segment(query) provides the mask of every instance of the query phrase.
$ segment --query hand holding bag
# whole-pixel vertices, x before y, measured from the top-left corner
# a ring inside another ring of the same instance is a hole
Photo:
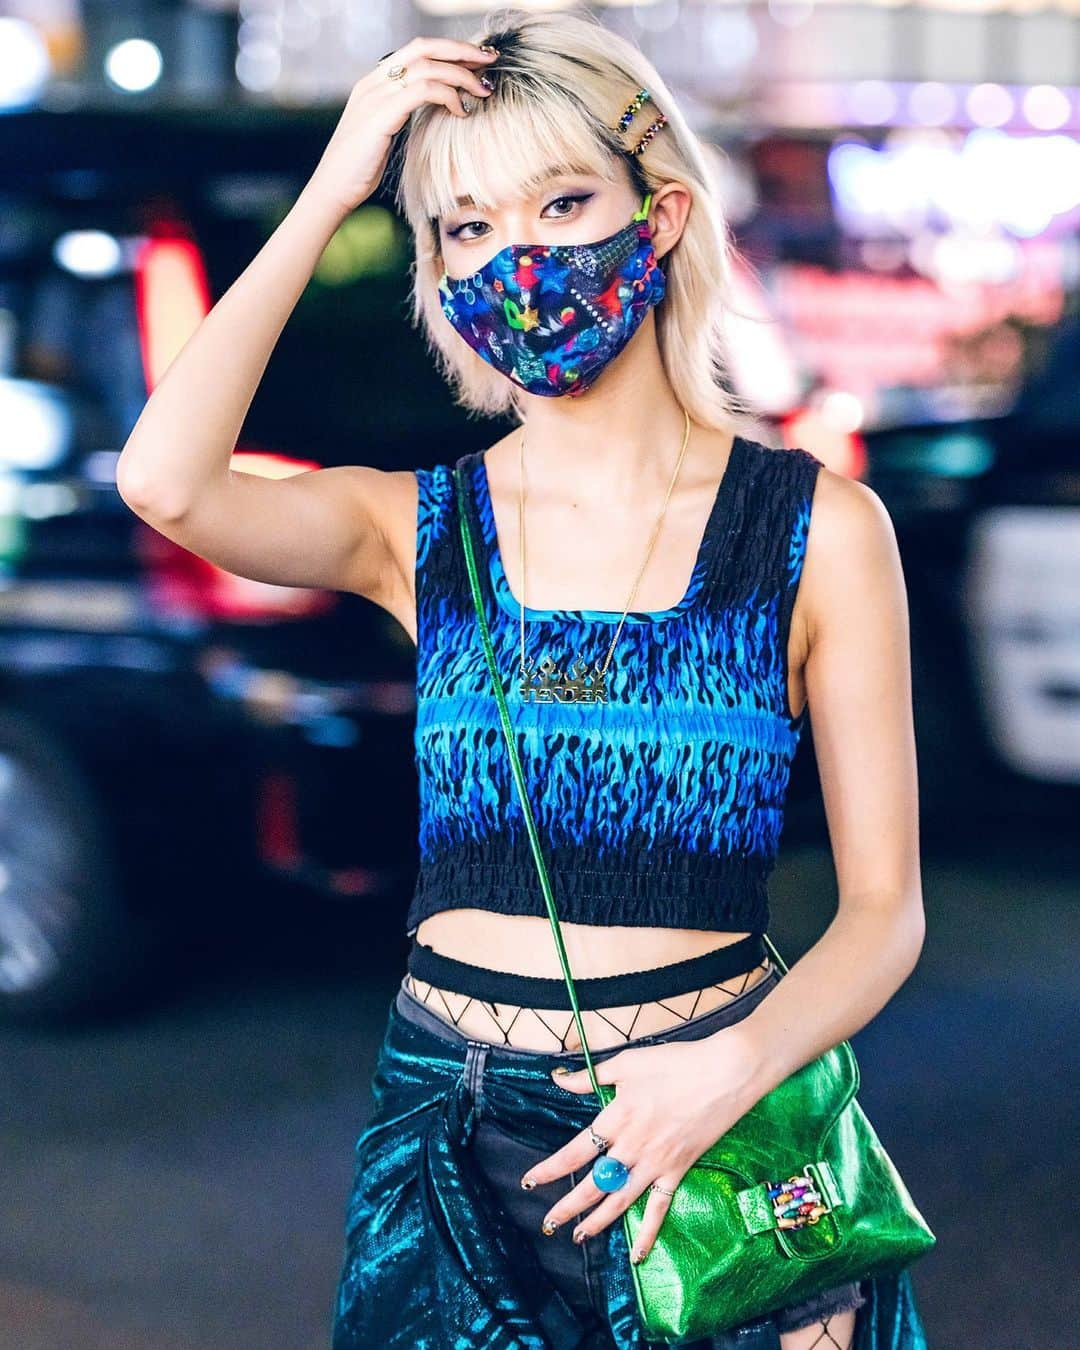
[[[643,1262],[631,1265],[638,1306],[647,1337],[670,1342],[710,1337],[849,1281],[898,1271],[937,1242],[856,1099],[860,1070],[846,1039],[795,1071],[756,1102],[689,1169],[678,1184],[652,1249]],[[458,467],[455,476],[463,547],[480,631],[533,853],[590,1080],[602,1106],[612,1099],[616,1087],[597,1081],[487,626],[467,516],[463,473]],[[622,1214],[627,1241],[631,1251],[647,1205],[647,1189]],[[762,936],[783,973],[788,970],[767,935]]]

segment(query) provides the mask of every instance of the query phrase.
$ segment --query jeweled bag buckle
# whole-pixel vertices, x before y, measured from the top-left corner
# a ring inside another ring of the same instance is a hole
[[[764,1183],[767,1194],[772,1204],[776,1227],[783,1229],[799,1229],[818,1222],[823,1215],[832,1211],[805,1166],[803,1171],[791,1175],[784,1181],[768,1181]]]
[[[831,1213],[845,1202],[828,1160],[820,1159],[802,1164],[801,1169],[784,1180],[771,1180],[754,1184],[736,1192],[736,1199],[747,1233],[751,1235],[772,1230],[800,1229],[817,1223],[825,1215]]]

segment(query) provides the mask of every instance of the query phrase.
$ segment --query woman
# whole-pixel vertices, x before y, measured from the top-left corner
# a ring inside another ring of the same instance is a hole
[[[682,1174],[761,1096],[797,1068],[868,1023],[913,970],[923,941],[904,589],[890,522],[875,494],[802,452],[771,449],[750,437],[744,408],[720,384],[732,249],[710,160],[644,56],[588,17],[498,11],[474,41],[415,37],[358,81],[328,148],[288,218],[205,320],[152,396],[120,460],[119,487],[132,508],[168,536],[237,573],[278,583],[355,590],[394,614],[416,641],[422,866],[406,922],[414,943],[390,1012],[374,1080],[374,1111],[358,1141],[332,1325],[334,1347],[645,1347],[628,1262],[646,1259]],[[274,342],[334,227],[379,184],[396,133],[408,123],[398,197],[417,241],[414,314],[463,407],[518,424],[487,449],[416,473],[332,468],[276,482],[228,474],[229,454]],[[810,705],[840,888],[840,910],[820,940],[780,979],[761,940],[791,758]],[[908,1272],[846,1284],[713,1337],[711,1347],[923,1347]],[[453,468],[461,468],[487,616],[516,727],[596,1071],[619,1095],[598,1113],[514,791],[463,562]],[[648,1189],[646,1220],[631,1255],[618,1216]],[[605,1192],[589,1171],[599,1150],[623,1165],[623,1185]]]

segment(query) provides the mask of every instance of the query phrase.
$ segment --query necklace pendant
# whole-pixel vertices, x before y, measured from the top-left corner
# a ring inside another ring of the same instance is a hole
[[[583,661],[579,652],[572,665],[562,670],[550,656],[546,656],[537,663],[526,664],[526,673],[519,687],[523,702],[550,703],[607,703],[607,673],[596,662],[590,667]]]

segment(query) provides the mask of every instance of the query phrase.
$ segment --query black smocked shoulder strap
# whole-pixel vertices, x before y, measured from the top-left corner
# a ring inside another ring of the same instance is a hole
[[[739,603],[751,595],[763,596],[787,590],[796,579],[800,564],[800,533],[805,529],[820,461],[807,450],[770,448],[754,440],[746,440],[744,470],[729,505],[723,564],[716,579],[718,601],[722,604]]]
[[[788,483],[782,526],[782,538],[786,546],[781,558],[780,587],[781,598],[778,613],[778,638],[786,652],[792,614],[804,564],[815,490],[822,461],[802,447],[780,452],[787,457]]]

